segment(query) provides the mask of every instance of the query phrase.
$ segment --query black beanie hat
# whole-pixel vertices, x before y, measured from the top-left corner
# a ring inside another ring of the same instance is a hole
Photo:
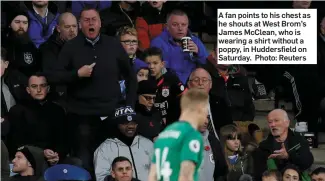
[[[42,165],[40,162],[40,161],[44,162],[45,160],[43,150],[40,148],[32,146],[23,146],[19,148],[18,147],[17,152],[23,153],[26,158],[30,163],[32,167],[34,170],[34,174],[35,176],[40,175],[38,174],[44,170],[41,169]]]
[[[27,13],[24,11],[18,10],[14,11],[16,10],[13,11],[8,13],[6,20],[7,19],[8,26],[10,26],[12,22],[16,17],[20,15],[25,16],[26,16],[29,24],[30,24],[30,19],[28,13]]]
[[[138,83],[138,90],[137,92],[139,95],[144,94],[151,94],[155,95],[157,91],[157,86],[156,81],[150,79],[148,80],[143,80]]]

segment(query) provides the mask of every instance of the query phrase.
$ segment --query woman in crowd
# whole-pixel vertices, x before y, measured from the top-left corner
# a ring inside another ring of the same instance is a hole
[[[227,179],[225,180],[232,181],[238,181],[241,176],[245,175],[249,177],[249,175],[253,175],[253,161],[251,156],[242,151],[241,139],[241,135],[239,133],[238,128],[234,125],[225,125],[227,126],[223,126],[220,130],[220,142],[223,147],[224,147],[224,151],[228,168],[228,172]]]

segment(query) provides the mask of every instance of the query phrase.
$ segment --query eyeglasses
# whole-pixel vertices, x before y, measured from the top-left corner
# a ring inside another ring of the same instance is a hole
[[[190,81],[195,83],[198,84],[199,84],[201,81],[203,85],[209,84],[208,83],[212,80],[205,78],[201,79],[197,77],[198,78],[190,79]]]
[[[125,41],[120,41],[123,43],[127,45],[137,45],[138,44],[138,40],[123,40]]]
[[[155,101],[156,97],[157,96],[151,96],[141,95],[148,101],[152,101],[150,100]]]

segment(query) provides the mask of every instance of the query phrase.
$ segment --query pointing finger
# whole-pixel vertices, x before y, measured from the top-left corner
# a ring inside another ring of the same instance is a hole
[[[93,68],[96,64],[97,63],[91,63],[93,64],[89,65],[89,68]]]

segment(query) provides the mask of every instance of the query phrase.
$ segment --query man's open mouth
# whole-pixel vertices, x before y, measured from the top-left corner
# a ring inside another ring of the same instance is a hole
[[[89,32],[93,33],[95,30],[94,28],[89,28]]]

